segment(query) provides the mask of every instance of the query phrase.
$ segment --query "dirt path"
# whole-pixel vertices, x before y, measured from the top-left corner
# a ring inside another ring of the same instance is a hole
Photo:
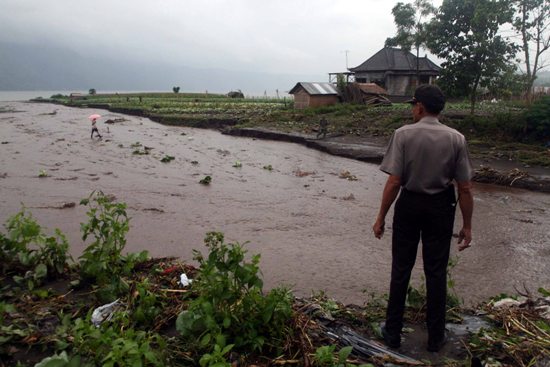
[[[375,240],[370,229],[377,211],[385,177],[375,165],[330,155],[295,144],[227,136],[214,131],[163,126],[142,118],[58,106],[10,102],[0,104],[15,111],[0,114],[0,222],[4,222],[24,204],[43,225],[51,229],[58,227],[68,235],[74,256],[78,256],[84,247],[79,234],[79,223],[85,220],[84,208],[65,204],[77,203],[93,190],[102,190],[127,203],[132,219],[127,248],[130,252],[146,249],[154,256],[174,255],[189,259],[193,248],[203,250],[202,239],[208,230],[224,231],[227,239],[242,242],[249,241],[250,253],[262,253],[261,263],[267,287],[283,283],[292,286],[297,294],[307,295],[313,290],[326,290],[329,295],[345,302],[361,304],[368,296],[361,291],[385,293],[389,282],[391,228],[382,240]],[[475,246],[460,255],[459,263],[453,271],[458,293],[470,304],[502,292],[515,293],[514,287],[535,289],[550,284],[550,225],[548,218],[550,195],[485,185],[476,185]],[[90,123],[86,117],[93,112],[128,120],[109,126],[99,123],[103,141],[90,140]],[[134,149],[143,150],[143,145],[152,148],[149,155],[132,155]],[[212,176],[212,185],[204,186],[197,182],[207,175]],[[347,171],[358,180],[339,178],[341,171]],[[160,163],[165,154],[176,157],[171,163]],[[415,271],[415,284],[421,282],[421,266]],[[48,177],[38,178],[39,170],[46,170]],[[238,159],[243,168],[231,167]],[[142,146],[130,147],[138,141]],[[262,167],[272,165],[271,171]]]

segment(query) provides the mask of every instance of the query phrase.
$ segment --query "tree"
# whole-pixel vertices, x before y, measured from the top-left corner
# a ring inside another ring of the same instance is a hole
[[[96,93],[96,89],[92,88],[90,88],[88,93],[91,95],[95,95]]]
[[[393,37],[387,38],[385,42],[385,47],[392,47],[397,46],[406,51],[410,51],[414,45],[416,52],[416,69],[417,85],[419,80],[419,55],[420,47],[425,47],[428,34],[423,20],[435,12],[435,8],[429,0],[414,0],[413,3],[406,3],[398,2],[392,9],[392,13],[394,17],[394,22],[397,27],[397,34]]]
[[[429,34],[428,47],[434,54],[446,60],[442,64],[443,69],[440,82],[444,90],[451,95],[470,95],[471,113],[474,114],[477,91],[479,87],[485,87],[493,80],[506,71],[517,50],[516,46],[511,42],[498,34],[501,25],[511,22],[513,11],[507,0],[444,0],[436,15],[426,29]]]
[[[547,66],[541,58],[541,55],[550,48],[550,0],[513,0],[516,12],[513,24],[515,29],[521,37],[521,49],[524,55],[526,79],[525,84],[525,97],[530,102],[532,98],[532,92],[533,84],[537,77],[537,72]]]
[[[175,85],[172,89],[175,94],[179,93],[180,87],[178,86],[176,87]]]

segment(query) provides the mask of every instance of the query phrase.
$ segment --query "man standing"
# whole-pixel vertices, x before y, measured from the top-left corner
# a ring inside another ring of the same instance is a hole
[[[445,106],[445,97],[437,86],[421,85],[416,90],[411,102],[414,123],[397,129],[392,136],[380,169],[390,175],[385,185],[379,214],[373,226],[374,235],[380,239],[384,232],[386,214],[401,190],[394,210],[392,244],[392,267],[389,300],[385,325],[382,330],[386,344],[394,349],[400,347],[404,309],[409,281],[416,257],[419,240],[422,239],[422,252],[427,293],[427,307],[428,351],[438,352],[446,342],[445,325],[446,299],[446,274],[452,237],[456,202],[453,181],[458,185],[458,201],[463,219],[463,226],[459,233],[459,252],[469,247],[472,238],[471,221],[473,210],[473,198],[471,186],[472,169],[464,136],[455,130],[439,123],[438,116]]]
[[[92,120],[92,127],[91,136],[92,140],[93,138],[94,131],[101,140],[102,136],[99,133],[98,129],[96,125],[97,120],[98,119],[94,118]]]

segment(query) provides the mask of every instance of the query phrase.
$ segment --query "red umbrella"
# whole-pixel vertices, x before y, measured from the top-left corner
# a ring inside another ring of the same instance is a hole
[[[88,118],[93,121],[94,120],[96,120],[100,118],[102,116],[98,114],[93,114],[88,117]]]

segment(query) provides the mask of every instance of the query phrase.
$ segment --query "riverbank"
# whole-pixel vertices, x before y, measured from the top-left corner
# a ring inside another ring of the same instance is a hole
[[[375,137],[361,137],[345,135],[330,136],[320,139],[312,134],[302,134],[288,133],[260,128],[229,128],[222,131],[224,134],[297,143],[333,155],[340,156],[366,162],[378,164],[382,161],[387,143],[387,139]],[[543,167],[527,167],[519,162],[510,160],[502,161],[492,159],[488,157],[473,159],[475,174],[472,181],[484,183],[508,186],[543,192],[550,192],[550,169]],[[478,153],[478,157],[484,155]]]

